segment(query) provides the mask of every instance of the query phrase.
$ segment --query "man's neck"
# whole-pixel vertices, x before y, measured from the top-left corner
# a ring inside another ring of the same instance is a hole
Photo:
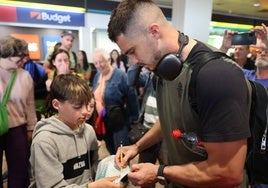
[[[181,55],[181,58],[184,62],[186,60],[189,54],[192,49],[197,43],[194,39],[190,38],[189,37],[189,42],[184,48]]]
[[[108,80],[111,75],[112,71],[113,71],[113,67],[110,65],[109,65],[106,70],[102,73],[102,77],[106,80]]]
[[[67,51],[68,52],[71,50],[69,49],[68,49],[63,46],[60,47],[60,48]]]
[[[260,67],[262,68],[257,68],[256,75],[257,78],[260,79],[268,79],[268,67]]]
[[[237,59],[235,60],[237,64],[241,67],[245,67],[244,66],[247,62],[247,58],[243,59]]]

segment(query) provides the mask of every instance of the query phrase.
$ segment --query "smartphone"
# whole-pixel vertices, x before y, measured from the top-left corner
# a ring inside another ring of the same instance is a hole
[[[256,44],[256,36],[255,32],[251,32],[249,33],[245,33],[237,34],[233,35],[231,42],[232,45],[247,45]]]

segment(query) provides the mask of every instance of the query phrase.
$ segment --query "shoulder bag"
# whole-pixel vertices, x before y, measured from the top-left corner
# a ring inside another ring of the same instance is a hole
[[[11,90],[17,73],[16,71],[12,73],[9,83],[7,87],[7,89],[4,95],[3,100],[0,106],[0,136],[1,136],[6,133],[8,132],[8,114],[6,106]]]

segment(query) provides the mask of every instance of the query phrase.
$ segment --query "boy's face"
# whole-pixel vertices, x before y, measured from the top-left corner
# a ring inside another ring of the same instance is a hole
[[[68,101],[61,102],[56,99],[53,99],[52,103],[54,108],[58,110],[58,116],[59,120],[60,120],[68,126],[73,130],[77,129],[83,123],[88,119],[89,113],[91,117],[92,112],[90,113],[89,107],[90,105],[73,104]]]

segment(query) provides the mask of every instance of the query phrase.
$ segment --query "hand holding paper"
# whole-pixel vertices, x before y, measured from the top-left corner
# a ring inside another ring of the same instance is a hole
[[[113,182],[118,183],[121,181],[125,181],[125,179],[127,175],[130,170],[129,166],[126,167],[121,169],[121,168],[119,169],[115,162],[115,155],[110,155],[112,156],[109,156],[100,161],[99,165],[98,166],[95,179],[97,180],[105,177],[121,176]]]

